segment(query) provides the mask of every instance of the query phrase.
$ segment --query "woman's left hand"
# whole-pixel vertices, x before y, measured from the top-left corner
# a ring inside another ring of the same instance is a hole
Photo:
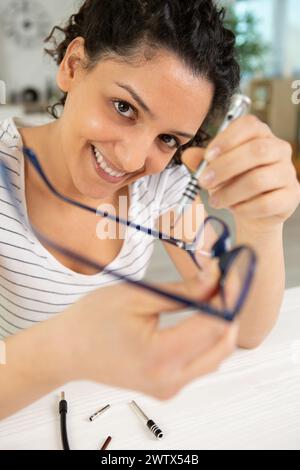
[[[274,136],[269,127],[251,114],[235,121],[223,132],[216,136],[205,152],[204,158],[209,161],[209,165],[200,179],[200,185],[209,191],[211,206],[219,209],[224,208],[228,209],[234,214],[236,221],[247,227],[251,227],[255,230],[268,230],[273,227],[280,225],[291,216],[300,202],[300,187],[292,161],[292,149],[288,143]]]

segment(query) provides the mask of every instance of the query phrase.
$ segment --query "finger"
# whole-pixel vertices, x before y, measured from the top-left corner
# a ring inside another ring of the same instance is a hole
[[[156,351],[159,356],[162,367],[170,368],[169,373],[178,373],[193,359],[198,356],[211,347],[223,336],[229,327],[228,323],[223,320],[195,314],[187,319],[172,327],[158,331],[156,339],[157,345]]]
[[[237,205],[232,207],[232,209],[236,215],[243,216],[247,216],[250,220],[251,218],[260,219],[264,219],[268,217],[280,216],[282,214],[287,214],[292,215],[296,207],[291,207],[288,199],[286,196],[286,192],[285,188],[280,190],[272,191],[248,201]]]
[[[267,138],[273,136],[272,132],[268,126],[253,115],[246,115],[232,122],[229,127],[215,137],[206,150],[204,158],[209,162],[221,154],[226,152],[254,139],[261,138]]]
[[[206,300],[217,289],[219,280],[219,275],[214,268],[214,270],[210,270],[207,269],[204,275],[199,273],[199,277],[190,280],[185,282],[167,283],[156,285],[160,290],[169,295],[175,295],[180,296],[197,301]],[[162,312],[170,312],[182,309],[183,304],[164,297],[158,294],[154,294],[138,288],[134,287],[131,292],[132,292],[131,303],[137,306],[140,313],[148,313],[150,314]]]
[[[278,163],[273,166],[273,171],[267,166],[254,169],[230,182],[213,194],[212,198],[210,198],[210,204],[216,208],[230,208],[238,204],[243,203],[264,193],[277,190],[283,188],[286,184],[286,174],[287,170],[285,166],[280,163]]]
[[[201,315],[201,309],[197,314],[193,314],[190,318],[168,329],[158,332],[158,341],[160,341],[160,353],[163,357],[167,357],[170,362],[174,361],[174,365],[178,366],[180,362],[185,364],[195,353],[195,351],[199,352],[208,348],[208,345],[216,341],[217,337],[223,334],[229,328],[229,324],[219,316],[219,318]],[[239,276],[237,270],[230,270],[226,284],[224,287],[225,302],[227,306],[235,304],[241,289]],[[224,308],[224,298],[219,293],[210,299],[210,305],[221,312]]]
[[[181,381],[183,385],[204,375],[215,371],[219,366],[228,356],[232,354],[236,347],[239,327],[238,324],[232,324],[226,331],[222,337],[204,353],[200,354],[186,366],[182,372]]]
[[[214,189],[233,178],[241,175],[257,167],[278,162],[286,150],[286,143],[279,139],[262,138],[254,140],[242,145],[241,146],[221,155],[209,164],[208,167],[202,175],[200,179],[200,185],[205,188]]]

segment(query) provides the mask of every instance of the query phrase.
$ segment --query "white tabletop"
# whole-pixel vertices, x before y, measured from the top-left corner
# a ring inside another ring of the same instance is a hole
[[[68,383],[64,388],[69,405],[68,424],[70,445],[72,449],[98,449],[109,434],[113,437],[109,450],[141,449],[162,450],[179,449],[300,449],[300,287],[286,291],[279,322],[267,340],[260,348],[251,351],[239,350],[231,358],[226,361],[218,372],[198,380],[191,384],[172,400],[160,402],[136,393],[107,387],[87,382]],[[61,449],[58,413],[57,409],[60,391],[56,391],[16,414],[0,423],[0,449]],[[158,423],[166,435],[160,442],[155,439],[133,413],[127,403],[134,399],[151,418]],[[87,419],[90,415],[106,404],[111,404],[111,409],[92,423]]]

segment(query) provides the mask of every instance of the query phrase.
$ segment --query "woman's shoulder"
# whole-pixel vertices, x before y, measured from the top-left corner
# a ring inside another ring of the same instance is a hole
[[[11,180],[15,187],[20,188],[22,185],[22,172],[24,159],[22,151],[22,140],[20,135],[17,129],[15,122],[13,118],[9,118],[0,122],[0,160],[5,166],[8,171],[9,171]],[[1,186],[3,186],[3,182],[1,182]]]
[[[9,117],[11,118],[7,118],[4,120],[0,121],[0,143],[5,145],[10,145],[15,142],[20,140],[20,135],[16,126],[15,119],[17,118]]]
[[[157,193],[157,195],[162,194],[162,195],[167,191],[172,188],[174,188],[174,185],[179,186],[183,186],[188,184],[190,177],[190,173],[186,166],[182,164],[183,165],[177,165],[171,168],[167,168],[161,172],[157,174],[152,175],[141,178],[141,180],[137,182],[141,186],[147,187],[148,191]]]
[[[178,204],[186,187],[190,180],[190,173],[185,165],[177,165],[174,167],[168,168],[157,174],[144,177],[135,183],[135,195],[145,203],[145,199],[153,204],[158,208],[160,213],[173,207]]]
[[[161,213],[168,211],[175,208],[175,207],[181,200],[184,192],[191,179],[191,175],[189,171],[183,163],[182,165],[177,165],[173,168],[167,170],[166,169],[167,173],[164,191],[162,196],[161,209]]]
[[[11,160],[11,159],[15,160],[17,158],[19,161],[22,156],[22,140],[15,123],[14,118],[8,118],[0,122],[0,153],[1,159],[7,160],[8,164]]]

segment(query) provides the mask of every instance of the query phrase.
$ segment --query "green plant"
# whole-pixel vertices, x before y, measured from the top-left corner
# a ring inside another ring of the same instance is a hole
[[[227,8],[226,19],[226,26],[236,34],[237,40],[236,44],[239,62],[240,63],[243,75],[252,75],[256,72],[263,72],[265,64],[265,56],[269,49],[269,45],[265,44],[257,28],[259,20],[254,14],[247,12],[242,15],[237,15],[234,6],[232,6]]]

